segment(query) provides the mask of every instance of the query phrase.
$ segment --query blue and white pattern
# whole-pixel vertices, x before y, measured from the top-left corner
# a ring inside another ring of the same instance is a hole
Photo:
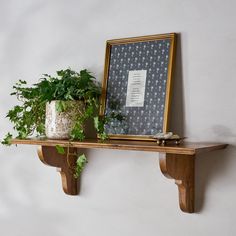
[[[165,39],[161,40],[150,41],[113,45],[111,46],[109,70],[107,89],[106,108],[106,114],[112,112],[110,105],[110,101],[119,101],[119,112],[126,118],[122,123],[116,120],[112,120],[110,124],[106,126],[106,132],[109,134],[145,135],[153,135],[163,130],[164,109],[165,105],[166,88],[171,40],[169,39]],[[130,70],[147,70],[144,106],[142,107],[125,107],[128,78],[128,74]]]

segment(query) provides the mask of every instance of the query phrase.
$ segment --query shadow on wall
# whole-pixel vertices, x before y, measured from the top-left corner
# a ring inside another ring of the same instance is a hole
[[[195,211],[198,212],[202,211],[204,207],[204,203],[208,187],[218,178],[222,179],[230,172],[228,171],[231,166],[236,166],[231,162],[236,162],[234,156],[236,152],[236,146],[230,145],[227,149],[213,152],[205,153],[197,156],[196,160],[195,171]],[[172,91],[172,95],[170,115],[170,123],[169,130],[180,135],[180,136],[184,136],[185,132],[184,128],[185,126],[184,92],[183,78],[182,67],[183,69],[182,60],[181,35],[177,33],[177,39],[175,63],[173,78]],[[221,125],[212,127],[212,131],[216,137],[224,137],[232,143],[232,137],[234,140],[235,136],[225,127]],[[223,179],[221,183],[224,181]]]
[[[208,153],[200,155],[196,158],[196,172],[195,176],[196,178],[196,210],[197,212],[201,211],[204,207],[204,202],[207,192],[208,187],[213,183],[213,181],[219,178],[223,179],[223,178],[227,177],[227,184],[230,184],[229,181],[235,179],[229,176],[231,174],[232,176],[232,171],[229,171],[229,168],[236,165],[235,152],[236,154],[236,146],[230,144],[226,150],[216,151],[217,152]],[[236,136],[228,127],[221,125],[215,125],[211,127],[212,134],[217,138],[219,137],[222,142],[222,136],[225,140],[225,142],[235,143]],[[223,189],[224,186],[219,186],[220,189]]]
[[[184,112],[184,102],[183,83],[182,62],[182,55],[181,40],[181,36],[179,32],[177,35],[176,53],[173,77],[172,92],[172,94],[170,114],[170,121],[169,130],[180,135],[180,136],[184,136],[184,119],[185,121]]]
[[[208,153],[205,153],[197,156],[196,160],[195,169],[195,211],[200,212],[204,207],[204,201],[206,197],[207,191],[209,187],[215,180],[219,178],[222,180],[222,185],[225,178],[229,179],[233,179],[235,178],[230,178],[229,174],[232,175],[232,171],[228,171],[230,167],[235,166],[236,161],[234,156],[236,152],[236,147],[230,144],[226,149]],[[219,189],[224,189],[224,186],[219,186],[218,185]],[[229,184],[231,183],[226,182]]]

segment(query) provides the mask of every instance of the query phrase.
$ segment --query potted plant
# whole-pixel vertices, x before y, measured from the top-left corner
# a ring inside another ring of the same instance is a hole
[[[27,81],[19,80],[13,88],[15,90],[10,94],[16,96],[20,103],[8,112],[7,116],[14,126],[13,127],[17,134],[16,137],[20,139],[24,139],[34,135],[39,136],[44,136],[55,139],[82,140],[85,138],[85,125],[88,120],[94,120],[94,126],[102,139],[107,137],[104,131],[104,126],[108,118],[102,120],[98,117],[99,99],[101,92],[100,85],[96,82],[94,77],[86,69],[79,72],[79,73],[69,69],[57,71],[56,77],[46,74],[45,73],[39,82],[30,87],[27,87]],[[78,157],[76,169],[76,176],[78,177],[86,162],[86,157],[82,155]],[[13,136],[11,133],[8,133],[2,142],[2,144],[9,145]],[[63,148],[64,147],[56,146],[58,152],[63,153],[65,152]]]

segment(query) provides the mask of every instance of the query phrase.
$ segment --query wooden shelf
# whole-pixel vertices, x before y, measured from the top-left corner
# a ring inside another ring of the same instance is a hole
[[[155,143],[157,142],[143,141],[138,141],[116,140],[112,140],[102,141],[95,139],[91,139],[79,142],[77,141],[70,142],[70,147],[79,148],[83,148],[87,149],[94,148],[110,149],[129,150],[143,151],[158,152],[192,155],[197,154],[201,152],[206,152],[225,148],[228,144],[210,143],[195,143],[185,142],[179,145],[172,145],[160,146]],[[58,140],[36,139],[14,139],[11,144],[23,144],[32,145],[49,146],[53,146],[60,145],[66,147],[68,146],[69,142],[68,140]]]
[[[179,193],[179,204],[182,211],[189,213],[194,213],[194,190],[195,160],[195,156],[200,153],[222,149],[226,148],[227,144],[211,143],[191,143],[185,142],[179,145],[158,146],[155,142],[145,141],[110,140],[104,142],[96,139],[92,139],[79,142],[70,142],[66,140],[29,139],[13,139],[12,144],[40,145],[38,152],[40,160],[47,165],[59,168],[62,178],[62,185],[65,193],[72,195],[77,195],[79,192],[78,181],[74,177],[74,173],[71,167],[75,165],[76,161],[76,156],[71,155],[69,159],[64,155],[57,153],[55,146],[60,145],[70,149],[70,152],[77,152],[81,149],[99,148],[106,149],[128,150],[157,152],[160,153],[159,158],[160,169],[165,176],[174,180],[178,187]]]

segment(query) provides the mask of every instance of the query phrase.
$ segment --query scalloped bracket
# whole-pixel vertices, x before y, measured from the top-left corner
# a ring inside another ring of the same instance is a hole
[[[179,197],[179,203],[180,209],[184,212],[189,213],[193,213],[194,211],[194,204],[195,196],[194,198],[195,190],[194,186],[195,176],[195,155],[170,154],[164,153],[160,153],[159,160],[160,167],[161,171],[167,178],[174,179],[178,187]]]
[[[60,172],[62,181],[62,186],[65,193],[69,195],[78,195],[79,193],[79,180],[74,177],[75,171],[73,167],[75,167],[77,158],[75,155],[69,155],[69,159],[66,154],[59,154],[54,146],[40,146],[38,149],[38,155],[40,160],[45,164],[49,166],[56,167],[59,172]],[[75,152],[73,153],[77,153],[77,148],[70,148],[70,153]],[[68,152],[68,147],[64,149]]]

